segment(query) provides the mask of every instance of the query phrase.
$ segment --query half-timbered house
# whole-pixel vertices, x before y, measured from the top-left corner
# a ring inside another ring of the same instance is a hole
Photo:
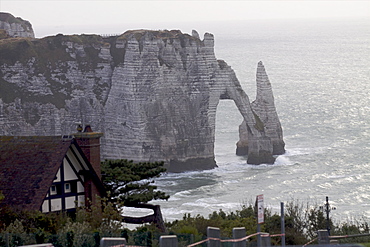
[[[81,132],[74,136],[0,136],[0,190],[5,197],[0,203],[0,206],[9,206],[13,208],[17,208],[29,210],[39,210],[43,212],[68,211],[74,211],[78,206],[95,204],[97,200],[97,196],[104,196],[105,192],[100,179],[100,147],[99,140],[101,133],[89,132]]]

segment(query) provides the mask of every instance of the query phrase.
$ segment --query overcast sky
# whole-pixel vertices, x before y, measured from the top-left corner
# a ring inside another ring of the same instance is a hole
[[[113,1],[107,0],[94,1],[82,0],[44,0],[40,1],[28,0],[0,0],[0,12],[8,12],[31,22],[37,37],[61,33],[67,34],[72,33],[119,33],[123,30],[140,28],[159,29],[171,29],[176,28],[181,29],[181,23],[203,23],[221,21],[267,19],[319,18],[350,17],[370,17],[370,1],[292,1],[213,1],[207,0],[169,1],[133,1],[117,0]]]

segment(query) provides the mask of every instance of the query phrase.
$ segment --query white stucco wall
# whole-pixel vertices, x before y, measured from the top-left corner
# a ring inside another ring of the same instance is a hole
[[[76,197],[74,196],[72,197],[66,197],[65,200],[66,209],[76,208],[75,207]]]
[[[49,205],[48,201],[44,201],[42,205],[42,212],[45,213],[50,211],[49,206]]]
[[[75,180],[77,180],[78,179],[76,175],[72,169],[70,165],[66,159],[64,159],[64,181]]]
[[[58,199],[51,199],[51,210],[49,211],[58,211],[62,209],[62,203],[61,198],[56,198]]]

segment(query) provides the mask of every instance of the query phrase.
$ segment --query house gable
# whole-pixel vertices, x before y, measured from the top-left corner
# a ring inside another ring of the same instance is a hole
[[[77,202],[79,206],[86,203],[86,199],[89,198],[95,199],[95,195],[104,195],[104,188],[98,176],[95,172],[74,138],[63,138],[59,136],[30,136],[12,137],[0,136],[0,189],[5,197],[0,203],[0,207],[5,205],[14,208],[18,208],[24,210],[40,210],[43,212],[50,212],[62,210],[74,210]]]
[[[85,191],[84,184],[86,180],[84,175],[85,171],[89,171],[89,167],[81,154],[74,143],[69,148],[67,152],[51,186],[50,187],[42,205],[41,211],[45,213],[63,210],[64,211],[73,211],[77,207],[85,205]]]

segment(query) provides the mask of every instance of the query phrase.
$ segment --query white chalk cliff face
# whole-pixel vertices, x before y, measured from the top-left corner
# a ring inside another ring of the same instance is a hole
[[[258,107],[252,107],[233,70],[223,61],[216,59],[214,52],[214,39],[212,34],[205,33],[203,40],[199,39],[198,33],[194,31],[191,36],[176,30],[170,31],[159,31],[137,30],[127,32],[119,36],[103,38],[97,35],[55,36],[37,40],[21,39],[12,42],[13,49],[0,58],[0,135],[56,135],[75,133],[76,122],[90,123],[94,131],[103,132],[102,145],[102,154],[104,159],[131,159],[137,161],[164,161],[169,171],[179,171],[209,169],[216,166],[214,158],[215,124],[216,109],[220,99],[233,99],[245,121],[248,140],[248,162],[257,164],[273,162],[274,137],[282,141],[282,135],[268,133],[264,121],[265,116],[258,117]],[[261,97],[271,99],[272,91],[262,89]],[[1,53],[10,46],[0,45]]]

